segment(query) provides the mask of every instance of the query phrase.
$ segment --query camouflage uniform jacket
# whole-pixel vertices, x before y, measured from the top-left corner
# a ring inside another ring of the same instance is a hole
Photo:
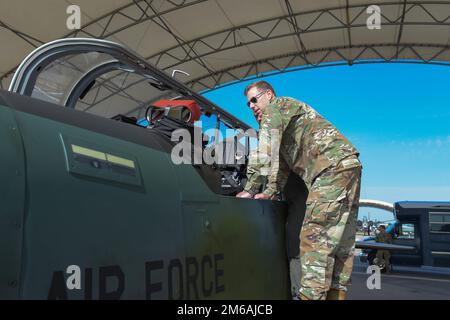
[[[264,194],[273,195],[282,191],[291,170],[304,180],[309,189],[317,176],[329,168],[337,165],[341,160],[354,155],[360,155],[356,149],[333,125],[307,104],[289,97],[277,97],[267,106],[263,113],[260,125],[258,149],[250,155],[247,171],[248,180],[244,189],[253,194],[257,193],[265,176],[268,176],[268,182]]]
[[[376,242],[387,243],[391,243],[391,236],[386,232],[379,232],[376,236]]]

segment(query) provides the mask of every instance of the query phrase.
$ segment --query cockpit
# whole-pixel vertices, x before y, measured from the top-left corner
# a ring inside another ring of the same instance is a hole
[[[210,150],[213,157],[220,153],[222,162],[208,164],[206,170],[219,172],[220,188],[211,188],[224,195],[233,195],[240,191],[245,183],[245,172],[250,146],[257,133],[248,134],[249,126],[167,74],[149,64],[143,59],[119,44],[103,40],[74,38],[53,41],[33,51],[19,66],[10,85],[10,91],[69,108],[139,127],[143,130],[154,130],[173,143],[172,134],[176,129],[185,129],[192,133],[200,129],[202,150]],[[194,165],[202,175],[205,169],[203,165]],[[214,185],[216,181],[206,181],[210,185]]]

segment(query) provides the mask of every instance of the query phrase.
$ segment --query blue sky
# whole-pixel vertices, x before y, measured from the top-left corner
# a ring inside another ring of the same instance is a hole
[[[435,200],[450,201],[450,71],[448,67],[416,64],[366,64],[360,65],[319,68],[286,73],[263,78],[272,84],[278,96],[290,96],[306,102],[334,124],[345,136],[351,140],[360,152],[363,170],[361,198],[375,199],[391,202],[403,200]],[[252,126],[257,127],[256,122],[247,106],[243,91],[246,85],[252,81],[248,81],[206,93],[205,96]],[[360,216],[371,211],[371,216],[383,220],[392,216],[387,212],[371,209],[361,209]]]

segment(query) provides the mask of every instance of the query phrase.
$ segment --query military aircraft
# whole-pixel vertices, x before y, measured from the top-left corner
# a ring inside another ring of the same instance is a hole
[[[103,40],[74,38],[54,41],[41,46],[24,59],[15,74],[9,89],[0,93],[1,196],[0,253],[2,268],[0,274],[0,299],[196,299],[287,298],[289,294],[288,268],[285,256],[284,219],[285,203],[234,198],[245,181],[245,162],[239,161],[248,157],[249,137],[222,137],[236,142],[235,163],[215,164],[174,164],[170,158],[174,143],[168,134],[177,128],[194,129],[194,120],[200,118],[218,133],[228,129],[248,130],[249,126],[119,44]],[[220,135],[216,134],[201,145],[206,149],[219,144]],[[81,278],[81,285],[74,280],[79,274]]]
[[[285,237],[286,203],[281,201],[242,199],[233,196],[243,188],[251,137],[241,132],[250,129],[248,125],[119,44],[103,40],[73,38],[54,41],[43,45],[26,57],[16,71],[8,91],[0,91],[1,202],[0,217],[0,299],[291,299]],[[202,152],[209,151],[215,156],[219,146],[231,141],[233,146],[224,163],[173,163],[171,153],[176,142],[171,139],[172,133],[179,128],[198,133],[197,120],[202,120],[200,139]],[[234,130],[236,135],[220,135],[226,129]],[[207,129],[213,129],[213,135],[208,137]]]

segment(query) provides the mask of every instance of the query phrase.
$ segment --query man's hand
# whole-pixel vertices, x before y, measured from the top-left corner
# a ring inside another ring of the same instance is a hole
[[[268,200],[272,197],[268,195],[263,193],[258,193],[260,194],[256,194],[254,197],[254,199],[261,199]]]
[[[254,199],[271,200],[275,200],[279,201],[281,200],[279,196],[278,195],[274,195],[270,196],[264,193],[259,193],[254,196]]]
[[[253,195],[248,192],[244,191],[241,192],[236,195],[236,197],[241,198],[253,198]]]

